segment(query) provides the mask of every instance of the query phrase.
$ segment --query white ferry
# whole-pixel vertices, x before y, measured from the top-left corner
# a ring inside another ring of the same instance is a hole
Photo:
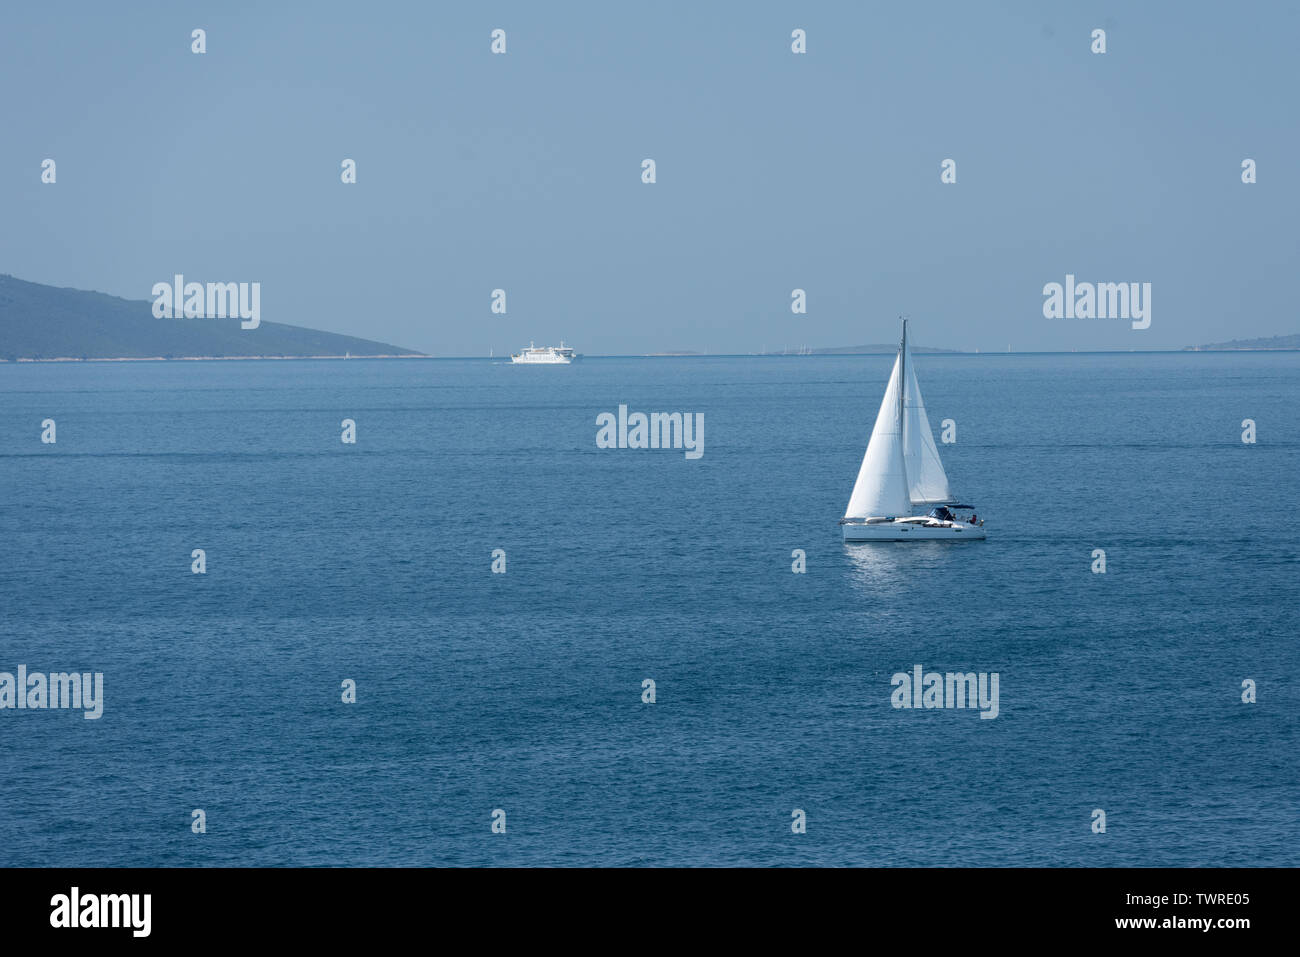
[[[537,347],[531,342],[528,348],[511,355],[511,363],[540,364],[569,364],[580,357],[573,348],[565,346],[562,339],[559,347]]]

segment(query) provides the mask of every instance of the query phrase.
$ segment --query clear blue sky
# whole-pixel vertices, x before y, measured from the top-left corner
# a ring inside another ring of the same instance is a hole
[[[900,311],[914,317],[916,342],[967,349],[1161,349],[1237,337],[1300,332],[1294,288],[1300,255],[1299,7],[1280,3],[386,3],[10,3],[0,33],[0,273],[148,300],[152,284],[181,272],[194,281],[261,281],[263,318],[375,338],[437,354],[483,354],[561,338],[588,354],[690,349],[719,352],[893,341]],[[1139,332],[1120,321],[1044,319],[1041,287],[1070,271],[1081,280],[1152,282],[1152,327]],[[508,315],[490,314],[490,291],[507,289]],[[790,313],[790,291],[808,290],[808,315]],[[358,161],[358,184],[339,183],[342,159]],[[57,185],[39,183],[43,158],[57,160]],[[808,31],[808,54],[789,52],[794,27]],[[206,28],[208,53],[190,53],[190,31]],[[489,34],[506,29],[508,54],[491,55]],[[1090,31],[1106,29],[1108,53],[1090,53]],[[1240,162],[1257,160],[1258,184],[1241,184]],[[957,160],[957,185],[938,180],[944,158]],[[641,183],[641,160],[656,159],[658,183]]]

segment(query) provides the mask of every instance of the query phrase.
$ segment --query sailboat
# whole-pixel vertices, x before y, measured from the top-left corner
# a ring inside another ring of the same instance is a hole
[[[959,504],[952,493],[931,432],[908,347],[907,319],[903,319],[899,350],[844,517],[840,521],[844,542],[928,540],[961,541],[986,538],[983,522],[975,519],[973,506]],[[913,507],[932,505],[928,515],[912,516]],[[970,510],[973,514],[965,521],[957,520],[954,510]]]

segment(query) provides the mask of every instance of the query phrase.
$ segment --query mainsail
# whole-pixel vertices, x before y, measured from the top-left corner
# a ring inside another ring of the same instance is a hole
[[[947,478],[931,432],[906,340],[906,325],[904,321],[903,339],[845,514],[845,518],[902,517],[910,515],[912,506],[952,501]]]
[[[903,419],[899,412],[901,363],[901,353],[895,364],[845,514],[849,518],[884,517],[903,517],[910,514],[911,507],[901,431]]]

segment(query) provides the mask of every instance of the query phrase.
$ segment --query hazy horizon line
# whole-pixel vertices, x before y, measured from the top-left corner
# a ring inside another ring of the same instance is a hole
[[[65,357],[0,359],[1,365],[69,363],[180,362],[287,361],[374,361],[407,360],[468,361],[506,362],[511,356],[453,355],[436,355],[414,353],[401,355],[357,355],[281,356],[273,355],[217,356]],[[1250,349],[1220,349],[1184,348],[1179,349],[1079,350],[1022,350],[973,352],[953,351],[919,354],[929,358],[970,358],[992,356],[1102,355],[1130,355],[1241,354],[1300,353],[1300,348]],[[891,356],[897,353],[891,352],[845,352],[816,354],[778,353],[642,353],[620,354],[578,354],[583,359],[691,359],[716,358],[793,359],[828,359],[871,356]]]

